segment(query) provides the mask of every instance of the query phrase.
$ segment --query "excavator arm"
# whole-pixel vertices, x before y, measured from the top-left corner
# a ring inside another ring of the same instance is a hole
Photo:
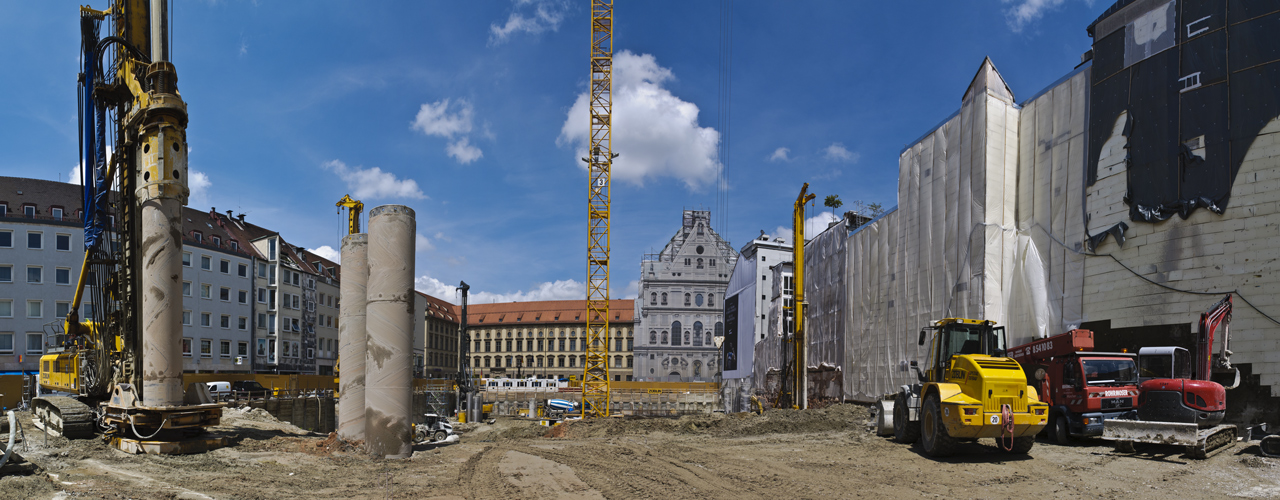
[[[1198,330],[1195,378],[1201,380],[1210,380],[1213,373],[1234,373],[1234,382],[1224,388],[1232,389],[1238,386],[1240,382],[1239,370],[1230,364],[1231,351],[1229,347],[1229,328],[1232,312],[1232,295],[1228,293],[1225,297],[1201,314],[1198,326]],[[1220,326],[1222,346],[1217,356],[1213,355],[1214,338]]]

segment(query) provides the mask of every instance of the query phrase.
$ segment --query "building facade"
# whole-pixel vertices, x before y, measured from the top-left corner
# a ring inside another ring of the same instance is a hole
[[[792,276],[790,264],[793,250],[792,245],[780,238],[773,238],[762,235],[744,245],[732,270],[724,306],[726,318],[726,338],[722,346],[724,379],[737,379],[749,377],[752,373],[754,345],[765,338],[769,331],[770,320],[769,316],[773,303],[772,292],[779,277],[789,282]],[[785,299],[790,299],[790,287],[783,287],[787,292]]]
[[[469,305],[467,332],[472,342],[468,352],[473,372],[480,377],[530,377],[581,380],[586,358],[586,330],[587,312],[586,301],[577,301],[540,301]],[[633,381],[633,355],[635,326],[632,300],[610,300],[609,338],[610,378],[615,381]]]
[[[459,352],[459,308],[441,299],[418,292],[419,300],[425,301],[424,320],[424,331],[422,364],[414,366],[423,366],[421,373],[415,376],[426,378],[454,378],[458,372]]]
[[[680,228],[659,254],[646,256],[641,263],[640,295],[635,302],[641,339],[636,348],[636,376],[639,380],[664,381],[712,381],[719,375],[721,364],[720,353],[712,338],[724,336],[724,314],[723,303],[731,272],[739,255],[710,226],[710,211],[684,210]]]

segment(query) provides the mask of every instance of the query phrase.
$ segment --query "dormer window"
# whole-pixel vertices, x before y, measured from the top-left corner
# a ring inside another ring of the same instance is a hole
[[[221,246],[221,239],[220,237],[215,235],[216,236],[212,236],[213,245],[216,246]]]
[[[228,240],[231,249],[234,250],[239,250],[238,242],[235,240]]]
[[[8,209],[7,204],[1,203],[0,204],[0,217],[6,217]]]
[[[203,236],[201,232],[199,231],[192,231],[192,238],[198,243],[202,243],[203,241]]]
[[[54,220],[63,220],[63,208],[51,208],[51,215]]]
[[[23,211],[24,215],[28,218],[34,218],[36,215],[36,206],[31,204],[23,205]]]

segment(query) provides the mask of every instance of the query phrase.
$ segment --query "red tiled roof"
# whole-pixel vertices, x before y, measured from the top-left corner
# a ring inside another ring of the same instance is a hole
[[[586,300],[562,300],[560,301],[540,301],[481,304],[469,304],[468,319],[470,326],[487,325],[524,325],[537,324],[580,323],[585,322],[587,317]],[[634,300],[610,300],[610,322],[634,323]]]

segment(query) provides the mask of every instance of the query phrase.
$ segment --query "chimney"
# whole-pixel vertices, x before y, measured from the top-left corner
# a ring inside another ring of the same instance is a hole
[[[233,212],[232,210],[227,210],[226,212],[228,220],[229,219],[233,218]]]
[[[243,213],[237,216],[239,220],[242,224],[245,222],[245,214]]]

